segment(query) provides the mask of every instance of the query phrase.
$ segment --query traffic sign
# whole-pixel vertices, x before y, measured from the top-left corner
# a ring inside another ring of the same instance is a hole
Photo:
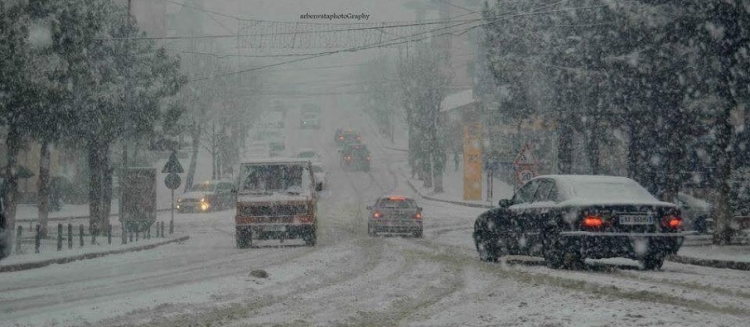
[[[526,143],[517,157],[514,161],[513,164],[516,170],[520,170],[521,167],[526,166],[537,166],[538,162],[532,151],[530,143]]]
[[[184,171],[180,163],[177,158],[175,150],[170,156],[162,171],[162,173],[176,174],[177,173],[183,173]]]
[[[517,177],[520,184],[522,185],[524,184],[533,178],[535,174],[532,170],[528,169],[525,169],[517,171]]]
[[[165,182],[166,187],[172,190],[176,189],[180,186],[181,182],[181,180],[180,176],[175,173],[169,173],[165,178],[164,182]]]

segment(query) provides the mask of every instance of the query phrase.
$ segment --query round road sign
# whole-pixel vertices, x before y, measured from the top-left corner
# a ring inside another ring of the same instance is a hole
[[[530,170],[522,170],[518,172],[518,177],[521,183],[523,184],[527,182],[533,178],[534,176],[533,172]]]
[[[181,180],[180,176],[174,173],[171,173],[166,176],[164,181],[167,188],[171,189],[172,190],[176,189],[180,186],[181,182]]]

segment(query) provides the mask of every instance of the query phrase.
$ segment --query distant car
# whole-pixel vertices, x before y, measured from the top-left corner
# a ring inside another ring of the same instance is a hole
[[[371,166],[371,157],[370,152],[366,145],[358,143],[359,144],[351,144],[343,146],[340,150],[341,158],[341,164],[343,168],[358,171],[369,171]]]
[[[269,143],[273,155],[278,153],[285,150],[285,146],[284,135],[280,131],[276,130],[270,130],[265,133],[265,138]]]
[[[421,239],[423,235],[423,227],[422,208],[417,205],[416,201],[410,198],[401,196],[390,196],[377,199],[374,205],[366,207],[369,211],[368,226],[368,235],[375,236],[380,233],[397,234],[410,234]]]
[[[194,184],[192,188],[177,199],[177,203],[176,208],[179,213],[189,212],[206,212],[231,208],[235,205],[235,200],[234,183],[227,181],[221,181],[215,180],[197,184]]]
[[[269,143],[265,141],[254,141],[249,144],[245,153],[245,157],[249,159],[266,158],[272,157],[271,156],[272,151]]]
[[[548,175],[534,178],[522,186],[510,200],[500,200],[499,207],[484,212],[475,221],[473,237],[481,261],[495,261],[501,256],[508,254],[542,255],[550,268],[581,266],[585,258],[595,258],[626,257],[640,261],[645,269],[660,269],[667,255],[677,253],[684,240],[681,213],[677,205],[658,200],[634,180],[624,177],[577,175]]]
[[[307,112],[302,114],[302,117],[300,121],[300,127],[303,129],[310,128],[319,129],[320,127],[319,115],[316,113],[311,112]]]
[[[320,161],[320,158],[318,154],[315,150],[311,149],[300,149],[299,151],[298,149],[296,156],[297,158],[308,159],[314,162],[319,161]]]
[[[355,131],[348,129],[338,129],[335,136],[335,141],[338,146],[343,146],[345,145],[361,143],[362,139],[361,135]]]
[[[318,162],[312,162],[312,169],[316,185],[316,191],[322,191],[327,185],[327,178],[328,174],[325,170],[322,163]]]

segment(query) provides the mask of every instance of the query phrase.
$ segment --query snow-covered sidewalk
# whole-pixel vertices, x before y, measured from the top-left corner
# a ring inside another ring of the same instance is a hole
[[[464,178],[463,173],[463,164],[460,163],[458,169],[451,163],[444,173],[443,178],[444,192],[439,193],[435,193],[432,188],[425,188],[422,181],[415,178],[411,178],[410,170],[407,164],[403,163],[397,167],[402,174],[415,189],[424,197],[452,203],[465,204],[476,207],[485,207],[489,208],[497,206],[497,202],[501,199],[508,199],[512,197],[514,192],[513,186],[508,184],[497,178],[493,178],[492,198],[488,200],[488,186],[486,173],[482,177],[482,200],[463,200],[463,193]]]

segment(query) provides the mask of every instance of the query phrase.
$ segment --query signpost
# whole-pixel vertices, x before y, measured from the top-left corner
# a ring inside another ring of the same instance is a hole
[[[169,231],[171,235],[174,231],[174,190],[178,188],[181,184],[181,178],[177,174],[185,172],[182,167],[177,158],[176,152],[172,152],[167,162],[163,168],[161,173],[165,173],[169,174],[164,178],[165,186],[171,190],[171,217]]]
[[[482,196],[482,125],[480,121],[475,123],[466,123],[464,127],[464,137],[463,141],[464,157],[464,200],[481,200]]]
[[[536,176],[536,170],[539,165],[539,162],[533,154],[531,146],[529,143],[526,143],[522,149],[518,156],[514,161],[513,164],[516,175],[517,184],[518,188]]]

